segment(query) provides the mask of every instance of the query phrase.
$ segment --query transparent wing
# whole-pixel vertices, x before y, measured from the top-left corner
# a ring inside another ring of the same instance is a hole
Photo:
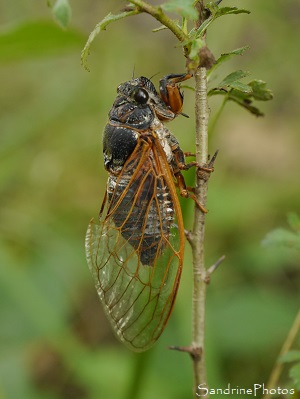
[[[161,334],[170,316],[176,295],[181,273],[184,244],[183,226],[181,212],[171,173],[164,152],[159,143],[150,144],[141,139],[134,152],[127,161],[118,177],[111,176],[108,182],[106,212],[98,224],[90,222],[86,237],[86,252],[88,264],[94,278],[97,290],[113,328],[120,339],[134,351],[143,351],[149,349]]]

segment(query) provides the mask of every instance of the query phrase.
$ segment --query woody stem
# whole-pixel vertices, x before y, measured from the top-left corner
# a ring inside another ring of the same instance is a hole
[[[191,238],[191,242],[193,257],[193,276],[194,280],[193,291],[193,297],[192,346],[194,355],[192,354],[194,374],[194,394],[196,395],[198,385],[203,384],[207,384],[205,357],[205,313],[206,291],[206,284],[205,280],[206,272],[204,256],[205,214],[195,205],[194,224]],[[209,112],[207,98],[207,85],[206,68],[200,67],[196,70],[195,77],[195,95],[196,135],[196,160],[199,165],[206,164],[208,157],[208,122]],[[195,194],[199,202],[205,207],[207,198],[207,180],[202,179],[197,173]]]

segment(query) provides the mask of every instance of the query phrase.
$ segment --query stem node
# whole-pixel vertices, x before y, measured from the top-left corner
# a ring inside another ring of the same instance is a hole
[[[201,347],[191,345],[189,346],[170,346],[169,349],[188,353],[194,361],[200,361],[202,356],[203,350]]]

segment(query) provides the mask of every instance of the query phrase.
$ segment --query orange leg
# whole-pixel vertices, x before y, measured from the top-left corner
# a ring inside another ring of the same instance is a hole
[[[184,152],[184,156],[187,157],[194,157],[197,155],[191,152]]]
[[[193,191],[195,190],[191,188],[186,186],[184,178],[180,171],[178,170],[175,174],[176,179],[179,190],[181,196],[185,198],[189,198],[193,199],[198,207],[203,213],[207,213],[208,212],[205,207],[202,206],[197,199],[194,193],[189,193],[190,189],[189,191],[190,188],[192,192]]]
[[[183,81],[188,79],[192,77],[192,74],[173,74],[165,76],[164,78],[160,80],[160,93],[161,97],[164,102],[176,115],[180,113],[182,109],[183,103],[183,95],[180,91],[178,84]]]
[[[180,195],[185,198],[189,198],[193,199],[200,210],[204,213],[208,212],[205,207],[200,204],[195,195],[195,188],[189,187],[186,186],[184,178],[180,170],[187,170],[193,166],[197,167],[198,171],[197,170],[198,176],[204,180],[208,180],[210,175],[214,170],[213,166],[218,152],[217,150],[209,163],[202,166],[198,165],[198,163],[194,161],[187,164],[184,161],[184,156],[182,151],[178,145],[176,148],[172,148],[176,165],[178,169],[173,172],[175,176],[177,181],[177,185],[179,189]],[[190,153],[184,153],[187,154],[192,154]]]

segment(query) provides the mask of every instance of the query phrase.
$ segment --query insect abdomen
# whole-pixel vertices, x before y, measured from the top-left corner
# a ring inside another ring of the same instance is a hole
[[[109,208],[112,213],[113,220],[117,228],[119,228],[122,235],[133,247],[138,253],[141,261],[143,265],[152,266],[155,261],[165,248],[166,244],[165,240],[169,238],[170,230],[174,216],[173,204],[171,198],[168,187],[165,183],[164,178],[156,176],[145,166],[133,180],[131,174],[127,175],[123,174],[121,179],[112,175],[109,178],[107,191],[110,204]],[[117,206],[115,211],[112,210],[116,204]]]

